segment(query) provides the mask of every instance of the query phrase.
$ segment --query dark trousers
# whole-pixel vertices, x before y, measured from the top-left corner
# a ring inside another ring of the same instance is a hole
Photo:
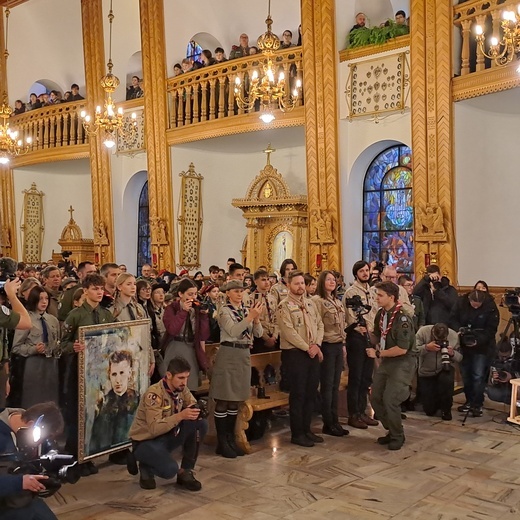
[[[425,414],[430,416],[434,415],[439,410],[446,412],[451,410],[453,403],[454,379],[454,367],[451,365],[449,370],[442,370],[436,375],[429,377],[424,377],[420,376],[418,379],[418,385],[421,394],[423,407]]]
[[[486,388],[486,392],[490,400],[497,402],[504,403],[508,405],[511,403],[512,387],[509,383],[506,384],[500,383],[495,385],[489,384]]]
[[[407,356],[400,356],[402,357],[383,359],[376,371],[372,388],[371,402],[378,419],[389,432],[392,439],[404,441],[404,434],[401,413],[401,403],[408,397],[409,389],[416,367],[415,357]]]
[[[368,357],[366,353],[367,343],[366,338],[362,335],[354,331],[347,335],[346,349],[347,353],[348,377],[347,400],[348,413],[350,417],[358,415],[364,414],[367,406],[368,398],[368,394],[372,381],[374,366],[374,360]]]
[[[464,385],[464,391],[467,403],[474,407],[482,407],[484,400],[484,393],[489,367],[489,359],[487,355],[473,352],[468,348],[463,351],[463,358],[460,364],[460,368]]]
[[[198,454],[198,445],[203,439],[207,432],[208,424],[205,419],[200,419],[195,421],[190,421],[186,420],[181,422],[178,435],[174,435],[172,431],[150,440],[141,441],[133,443],[134,447],[133,450],[136,460],[140,462],[142,468],[146,470],[151,476],[156,475],[165,479],[171,479],[178,473],[179,467],[176,461],[171,457],[171,453],[177,448],[182,447],[183,452],[183,456],[181,464],[182,469],[190,470],[194,468]]]
[[[5,509],[0,507],[0,518],[3,520],[57,520],[57,518],[41,498],[34,498],[28,506],[22,508],[12,509]]]
[[[290,424],[292,437],[297,437],[305,434],[311,431],[310,429],[314,405],[317,395],[320,376],[320,364],[317,356],[312,359],[307,352],[295,348],[295,349],[284,350],[290,381],[290,393],[289,397],[290,417]]]
[[[289,392],[291,387],[290,382],[289,357],[287,353],[291,350],[282,349],[281,352],[280,380],[279,385],[280,390],[284,392]]]
[[[343,343],[337,343],[335,344],[323,342],[321,349],[323,354],[323,360],[320,366],[320,390],[322,419],[324,424],[331,425],[338,423],[338,404],[339,386],[343,365]]]

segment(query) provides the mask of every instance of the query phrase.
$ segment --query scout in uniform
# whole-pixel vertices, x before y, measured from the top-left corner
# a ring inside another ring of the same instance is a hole
[[[282,263],[280,268],[280,272],[282,279],[271,287],[271,294],[275,297],[277,306],[288,294],[288,288],[287,286],[289,274],[292,271],[297,270],[297,265],[295,261],[291,259],[285,259]]]
[[[275,349],[279,346],[279,335],[278,328],[276,324],[276,309],[277,305],[275,297],[269,291],[270,284],[269,279],[269,273],[265,270],[259,269],[254,274],[254,278],[256,289],[250,296],[250,304],[260,302],[264,304],[264,309],[260,317],[263,333],[261,338],[254,338],[252,354],[265,352],[269,352]]]
[[[154,489],[156,485],[154,475],[170,480],[177,474],[177,484],[191,491],[201,490],[201,483],[194,478],[193,473],[198,454],[198,446],[207,432],[207,421],[199,418],[200,410],[196,407],[197,402],[187,386],[190,370],[190,363],[179,356],[170,360],[166,374],[162,380],[149,387],[140,402],[129,435],[132,440],[134,460],[130,459],[128,469],[131,474],[137,474],[135,460],[139,461],[140,485],[142,489]],[[180,468],[170,455],[178,446],[183,448],[183,457]]]
[[[398,301],[399,293],[398,287],[392,282],[381,282],[375,285],[377,292],[377,301],[381,308],[376,315],[374,333],[378,342],[377,348],[367,348],[367,355],[372,358],[378,358],[380,363],[375,373],[371,396],[371,402],[377,416],[388,431],[387,435],[377,439],[378,444],[387,445],[389,450],[400,450],[405,440],[401,415],[401,403],[408,397],[409,389],[416,367],[416,360],[417,352],[415,338],[413,319],[403,311],[401,305]]]
[[[280,333],[280,344],[283,362],[289,371],[290,387],[289,405],[290,411],[291,443],[310,448],[316,443],[323,442],[323,438],[312,433],[310,429],[313,409],[317,394],[320,376],[320,362],[324,359],[320,348],[323,338],[324,329],[322,320],[315,304],[311,299],[305,297],[305,286],[304,275],[302,271],[292,271],[289,276],[289,294],[279,305],[277,311],[277,322]]]

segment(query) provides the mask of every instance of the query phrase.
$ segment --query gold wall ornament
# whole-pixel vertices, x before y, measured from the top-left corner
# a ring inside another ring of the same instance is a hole
[[[96,263],[101,264],[114,261],[113,218],[112,193],[110,159],[106,149],[101,140],[100,134],[89,139],[89,153],[92,189],[92,207],[94,228],[100,221],[104,224],[107,237],[113,238],[107,243],[101,244],[97,242],[98,235],[94,235],[94,240],[96,247]],[[105,60],[104,47],[102,0],[81,0],[85,76],[87,108],[91,114],[94,110],[94,100],[103,98],[104,93],[98,79],[104,75],[104,64]]]
[[[13,173],[12,169],[0,166],[0,222],[2,230],[4,236],[0,244],[0,253],[5,256],[9,256],[15,258],[19,258],[18,247],[18,243],[16,229],[16,220],[14,186]]]
[[[65,259],[77,266],[80,262],[88,261],[96,264],[96,257],[94,247],[94,240],[83,238],[82,231],[73,217],[74,209],[70,204],[68,211],[70,215],[68,223],[63,229],[58,243],[61,248],[61,252],[53,252],[52,257],[56,263]],[[65,257],[61,254],[66,252],[71,254]]]
[[[178,218],[179,232],[179,258],[178,267],[190,270],[190,269],[200,267],[200,250],[203,220],[202,209],[202,181],[204,177],[196,172],[193,163],[190,163],[188,171],[179,173],[181,180],[181,186]]]
[[[95,224],[94,231],[94,240],[97,246],[106,246],[110,244],[107,229],[105,223],[101,220]]]
[[[453,138],[453,112],[451,87],[452,67],[452,57],[453,5],[449,0],[411,0],[411,70],[413,71],[411,91],[412,101],[412,147],[414,158],[414,202],[416,206],[426,209],[429,205],[442,208],[443,223],[447,238],[443,241],[433,241],[424,235],[424,230],[415,230],[415,268],[416,276],[423,272],[427,261],[435,252],[441,271],[446,271],[453,285],[457,284],[457,267],[454,220]]]
[[[332,230],[332,219],[330,213],[325,210],[312,210],[311,212],[309,225],[310,241],[311,244],[319,244],[323,245],[328,244],[332,244],[335,242]]]
[[[247,260],[247,265],[252,272],[262,265],[266,265],[271,271],[278,271],[283,260],[290,257],[296,261],[299,268],[306,271],[308,265],[307,250],[308,234],[307,211],[307,199],[305,195],[295,196],[291,195],[288,185],[281,175],[271,164],[271,154],[276,151],[269,145],[264,151],[267,157],[265,166],[253,180],[248,188],[245,199],[232,199],[232,206],[242,209],[246,224],[247,233],[242,254],[242,258]]]
[[[21,229],[22,233],[22,261],[29,264],[39,264],[41,260],[44,226],[44,222],[43,201],[44,193],[38,190],[34,181],[29,190],[23,190],[24,198]]]
[[[117,134],[117,155],[126,155],[133,157],[145,151],[145,140],[144,129],[145,121],[144,108],[139,108],[130,113],[129,111],[125,111],[123,115],[123,132]],[[130,128],[135,126],[135,131],[129,132]]]
[[[415,229],[416,237],[416,241],[437,242],[445,242],[447,237],[442,210],[439,204],[416,204],[416,225]]]
[[[326,255],[327,261],[323,263],[323,270],[327,268],[341,270],[342,266],[339,164],[338,159],[338,119],[336,65],[336,51],[335,16],[335,0],[302,0],[301,5],[302,37],[304,43],[303,47],[305,116],[307,183],[309,211],[327,209],[331,217],[334,242],[326,245],[310,244],[308,262],[314,268],[318,263],[318,255]]]
[[[347,81],[345,93],[348,109],[349,122],[356,118],[364,118],[369,117],[376,123],[386,116],[396,112],[402,112],[408,107],[407,102],[410,91],[410,76],[409,65],[407,57],[409,51],[406,51],[379,57],[371,60],[365,60],[349,64],[349,76]]]
[[[170,166],[170,151],[166,138],[166,133],[168,121],[166,83],[167,72],[166,61],[165,38],[164,0],[139,0],[143,75],[145,86],[145,94],[143,98],[146,131],[144,139],[147,156],[149,215],[150,220],[158,218],[163,219],[167,223],[168,237],[168,243],[164,245],[151,245],[152,262],[155,268],[173,270],[175,266],[175,251],[173,207],[172,173]]]
[[[167,245],[168,243],[167,222],[163,219],[159,218],[155,218],[150,221],[151,235],[151,243],[155,245]]]

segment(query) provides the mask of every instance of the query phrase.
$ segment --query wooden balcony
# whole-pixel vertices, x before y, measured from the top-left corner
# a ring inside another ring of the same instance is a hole
[[[259,103],[250,111],[239,108],[234,98],[235,78],[239,77],[241,81],[242,96],[247,96],[250,76],[255,69],[260,73],[262,69],[262,55],[255,55],[204,68],[168,79],[167,85],[169,118],[168,143],[175,144],[214,137],[264,129],[267,125],[259,120]],[[284,72],[288,84],[292,88],[298,78],[302,79],[302,47],[292,47],[277,52],[273,60],[274,69]],[[285,113],[278,109],[274,110],[276,118],[268,127],[273,128],[303,125],[304,121],[303,96],[300,96],[297,106],[292,111]],[[287,96],[292,89],[286,88]]]
[[[9,122],[11,128],[18,131],[21,138],[25,139],[29,136],[32,140],[28,153],[15,158],[13,162],[13,167],[18,167],[40,163],[88,157],[89,152],[88,143],[88,137],[83,128],[80,114],[81,110],[86,109],[86,101],[63,103],[29,111],[19,115],[11,117]]]
[[[370,57],[374,55],[402,48],[410,47],[410,35],[403,35],[389,40],[383,44],[379,45],[368,45],[363,47],[351,48],[353,49],[348,48],[339,52],[340,62],[349,61],[361,58]]]
[[[498,65],[484,56],[476,42],[476,36],[475,29],[477,25],[483,27],[487,43],[493,35],[501,41],[502,35],[501,23],[503,10],[517,10],[518,0],[472,0],[453,7],[454,16],[453,20],[456,27],[460,30],[461,36],[460,72],[460,76],[453,78],[453,101],[458,101],[510,89],[520,86],[520,74],[516,71],[519,63],[515,58],[510,64],[503,66]]]

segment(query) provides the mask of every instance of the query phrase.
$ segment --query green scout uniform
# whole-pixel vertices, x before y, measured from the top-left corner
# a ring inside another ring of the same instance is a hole
[[[415,373],[417,352],[415,340],[414,320],[401,309],[397,311],[386,337],[381,329],[381,316],[385,311],[381,308],[377,313],[375,319],[374,333],[380,345],[380,350],[388,350],[393,347],[397,346],[408,351],[405,355],[394,357],[381,357],[379,366],[375,373],[372,387],[371,400],[372,405],[378,418],[389,432],[391,439],[397,441],[404,442],[404,434],[401,416],[401,403],[406,400],[409,394],[409,386]],[[383,329],[389,326],[395,307],[386,313],[387,317],[383,324]]]
[[[8,336],[7,331],[15,329],[20,320],[20,315],[4,306],[0,306],[0,407],[5,407],[6,391],[6,385],[8,377],[6,370],[6,364],[9,360],[8,343]]]
[[[74,307],[74,295],[76,290],[82,286],[79,282],[78,284],[68,289],[62,294],[61,301],[59,302],[58,309],[57,317],[60,322],[64,322],[71,311]]]
[[[62,369],[64,369],[63,382],[63,394],[62,398],[64,419],[68,427],[68,435],[65,449],[70,453],[77,455],[78,443],[78,434],[77,430],[78,424],[78,356],[73,349],[74,342],[78,339],[78,333],[79,327],[100,324],[113,323],[115,320],[110,311],[98,305],[94,310],[86,301],[79,307],[75,308],[68,314],[63,327],[63,332],[61,345],[63,350],[63,364]]]

